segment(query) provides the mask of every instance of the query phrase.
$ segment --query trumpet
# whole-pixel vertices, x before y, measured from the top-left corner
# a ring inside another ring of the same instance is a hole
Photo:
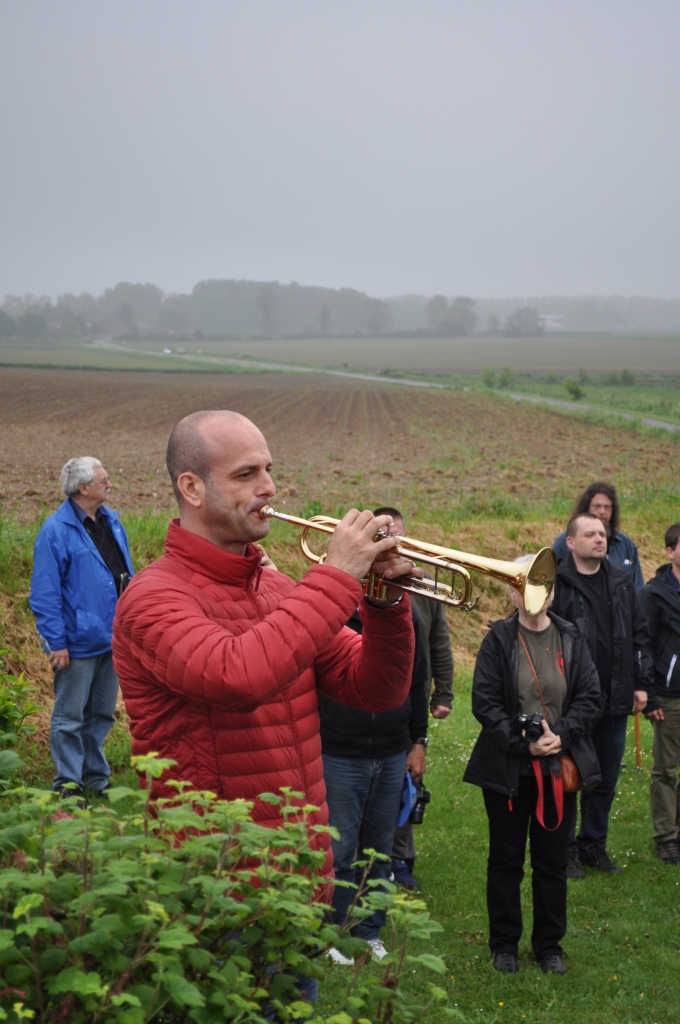
[[[433,569],[433,578],[404,577],[399,580],[385,580],[372,571],[362,583],[366,595],[381,600],[389,586],[467,611],[475,607],[477,600],[472,598],[471,570],[504,582],[522,595],[526,612],[530,615],[538,615],[552,591],[556,568],[555,556],[551,548],[542,548],[530,561],[518,562],[499,560],[451,549],[406,537],[400,537],[397,552],[407,560],[427,565]],[[305,519],[277,511],[269,505],[264,505],[259,512],[261,519],[276,519],[301,528],[300,548],[304,556],[313,563],[322,564],[327,556],[315,554],[308,545],[308,536],[311,530],[331,535],[340,521],[326,516],[315,516]],[[379,530],[374,537],[376,541],[390,534]],[[439,579],[440,574],[449,574],[449,584]]]

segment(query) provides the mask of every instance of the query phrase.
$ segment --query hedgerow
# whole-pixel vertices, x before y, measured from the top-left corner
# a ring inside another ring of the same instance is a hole
[[[175,783],[176,799],[151,802],[150,782],[173,764],[152,756],[136,760],[136,768],[146,775],[146,789],[113,788],[106,802],[81,810],[75,797],[58,802],[49,791],[21,787],[8,792],[0,818],[0,1019],[128,1024],[231,1021],[293,1020],[308,1016],[319,1024],[418,1020],[431,1004],[446,1001],[443,992],[431,985],[428,1006],[410,1005],[399,984],[402,974],[416,965],[441,974],[445,966],[433,955],[408,956],[408,937],[427,937],[439,929],[421,905],[390,893],[366,891],[356,911],[361,917],[379,903],[387,907],[393,951],[377,972],[365,956],[366,943],[342,934],[328,922],[327,907],[317,901],[322,852],[312,849],[309,837],[325,828],[308,824],[311,807],[300,807],[300,793],[266,794],[263,799],[280,806],[281,825],[272,830],[252,822],[250,803],[216,800],[213,793],[188,791],[185,783]],[[358,959],[357,970],[350,975],[345,1010],[326,1018],[300,999],[294,976],[322,979],[327,969],[326,949],[335,944]]]

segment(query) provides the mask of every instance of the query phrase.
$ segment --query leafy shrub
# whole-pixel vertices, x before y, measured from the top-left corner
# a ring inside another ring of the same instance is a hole
[[[326,919],[324,906],[315,901],[323,853],[312,849],[308,839],[310,807],[300,807],[299,794],[265,795],[263,799],[280,806],[281,826],[270,830],[252,822],[246,801],[220,802],[210,793],[185,792],[186,783],[175,783],[178,798],[150,803],[149,784],[173,763],[151,756],[135,759],[137,768],[146,774],[146,791],[113,788],[107,801],[85,811],[77,808],[75,796],[57,805],[53,793],[33,789],[13,790],[0,816],[0,899],[3,905],[0,938],[0,1019],[98,1024],[264,1022],[267,1006],[282,1022],[313,1013],[313,1006],[301,1001],[292,973],[305,978],[323,978],[328,961],[324,954],[331,944],[354,956],[368,947],[360,940],[343,937]],[[429,937],[441,928],[430,920],[422,905],[378,890],[364,897],[359,917],[378,905],[387,906],[392,952],[379,967],[364,971],[361,961],[351,976],[346,1013],[312,1017],[317,1024],[341,1024],[355,1020],[409,1022],[418,1019],[426,1007],[410,1005],[400,987],[401,973],[419,966],[443,974],[445,965],[432,955],[406,956],[408,936]],[[430,985],[429,1003],[445,1002],[445,993]],[[456,1012],[440,1005],[438,1020]],[[323,826],[311,826],[311,834],[328,830]]]
[[[34,703],[30,695],[36,690],[33,684],[25,679],[23,672],[18,676],[0,670],[0,791],[12,785],[17,772],[23,763],[14,749],[20,737],[32,734],[35,730],[32,724],[25,720],[39,709]],[[4,648],[0,653],[0,659],[9,652]]]
[[[578,379],[579,383],[584,384],[590,383],[591,379],[589,374],[585,368],[579,368],[578,373]]]
[[[515,383],[516,377],[515,371],[511,368],[506,366],[502,368],[499,375],[498,384],[499,388],[511,387]]]
[[[496,371],[492,368],[488,367],[483,370],[482,375],[482,382],[485,387],[491,388],[495,387],[496,381]]]
[[[568,378],[564,383],[565,388],[572,399],[576,401],[586,397],[586,392],[583,390],[578,381],[572,378]]]
[[[636,383],[636,378],[634,374],[626,368],[621,371],[621,375],[620,379],[623,386],[634,386]]]

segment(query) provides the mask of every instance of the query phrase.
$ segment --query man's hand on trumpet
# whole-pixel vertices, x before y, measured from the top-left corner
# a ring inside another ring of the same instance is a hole
[[[343,570],[359,581],[367,576],[371,566],[377,575],[392,579],[407,575],[422,577],[422,570],[403,558],[396,549],[401,539],[397,536],[387,536],[374,540],[375,535],[381,531],[388,532],[393,521],[389,515],[374,516],[368,509],[362,512],[353,509],[348,511],[335,529],[329,542],[326,564]],[[387,588],[384,603],[390,603],[401,597],[402,591],[394,588]]]

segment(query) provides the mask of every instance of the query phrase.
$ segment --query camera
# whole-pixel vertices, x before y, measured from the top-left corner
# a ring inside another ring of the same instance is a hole
[[[542,723],[544,719],[542,714],[538,713],[533,715],[521,714],[516,715],[512,722],[512,727],[515,732],[520,733],[525,732],[526,738],[530,743],[536,742],[542,737],[543,733]]]
[[[410,815],[409,820],[412,824],[422,824],[426,805],[431,801],[431,793],[422,786],[418,786],[416,792],[416,800]]]

